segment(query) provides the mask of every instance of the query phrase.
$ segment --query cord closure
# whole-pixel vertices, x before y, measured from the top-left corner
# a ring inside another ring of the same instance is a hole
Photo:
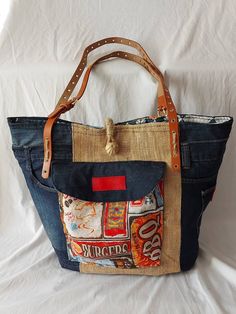
[[[106,118],[105,123],[107,139],[107,144],[106,142],[105,150],[107,153],[107,154],[111,156],[118,152],[118,145],[115,140],[114,135],[114,124],[112,119],[110,118]]]

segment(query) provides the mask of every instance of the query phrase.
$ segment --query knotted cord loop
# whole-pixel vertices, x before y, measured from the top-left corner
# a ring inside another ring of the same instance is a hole
[[[114,124],[112,119],[110,118],[106,118],[105,123],[106,128],[107,142],[105,148],[106,151],[109,156],[110,154],[110,156],[118,152],[118,145],[115,140],[114,135]]]

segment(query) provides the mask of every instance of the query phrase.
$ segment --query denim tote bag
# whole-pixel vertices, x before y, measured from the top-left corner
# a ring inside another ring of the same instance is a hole
[[[79,64],[53,112],[47,117],[7,117],[12,139],[12,150],[22,170],[36,208],[48,237],[63,268],[85,273],[161,275],[189,270],[194,264],[198,255],[199,246],[198,241],[202,216],[215,191],[217,177],[233,122],[233,118],[229,116],[209,116],[177,113],[162,74],[149,57],[144,49],[135,41],[119,37],[113,37],[100,40],[90,45],[85,49]],[[158,97],[157,114],[114,124],[111,118],[106,117],[103,128],[59,119],[60,115],[74,107],[85,91],[93,65],[110,58],[120,58],[138,63],[146,69],[158,82]],[[78,95],[70,99],[72,93],[87,65],[87,56],[91,51],[104,45],[113,43],[127,45],[137,49],[137,55],[122,51],[114,51],[100,58],[87,67]]]

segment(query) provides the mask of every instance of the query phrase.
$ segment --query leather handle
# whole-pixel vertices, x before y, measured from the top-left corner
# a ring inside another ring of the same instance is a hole
[[[49,115],[44,127],[44,161],[42,171],[42,177],[47,179],[49,175],[52,156],[52,129],[54,124],[61,114],[71,109],[75,105],[75,101],[81,98],[85,90],[91,70],[93,65],[108,58],[115,57],[119,57],[131,60],[141,64],[143,66],[159,81],[158,88],[158,105],[159,111],[165,111],[168,117],[170,136],[170,145],[172,165],[173,171],[180,171],[180,160],[179,137],[178,120],[176,110],[168,90],[165,85],[163,75],[155,65],[147,59],[150,59],[140,45],[136,43],[140,48],[140,53],[144,54],[145,58],[121,51],[117,51],[102,57],[97,60],[91,65],[88,68],[85,74],[83,82],[77,96],[68,101],[61,102],[59,101],[54,111]],[[77,68],[76,73],[78,69],[82,71],[85,68],[87,60],[87,55],[84,61],[84,68]],[[100,41],[96,42],[97,46],[108,43],[104,39],[104,43]],[[113,37],[109,39],[113,41],[109,43],[115,42]],[[82,73],[77,75],[78,81]],[[91,47],[90,49],[93,49],[92,44],[86,48]],[[72,93],[72,88],[67,92]],[[72,77],[71,82],[75,84]],[[90,50],[85,52],[88,54]]]
[[[64,113],[72,108],[75,104],[75,102],[79,101],[83,95],[87,86],[88,81],[92,68],[98,63],[107,59],[112,58],[120,58],[129,60],[137,63],[144,67],[158,82],[158,107],[160,111],[168,108],[168,104],[167,99],[164,92],[165,85],[163,76],[156,72],[146,60],[136,55],[127,52],[119,51],[115,51],[111,53],[101,57],[95,61],[90,65],[86,71],[82,82],[81,87],[77,95],[70,100],[62,103],[58,106],[55,109],[48,117],[51,118],[59,114]]]
[[[145,50],[143,48],[140,44],[133,40],[121,37],[109,37],[95,42],[86,47],[81,58],[80,62],[67,86],[60,98],[56,106],[56,108],[60,106],[61,103],[63,103],[68,100],[73,91],[81,76],[84,70],[87,65],[87,59],[90,52],[107,44],[120,44],[129,46],[134,48],[140,53],[144,60],[145,60],[150,63],[157,73],[161,76],[162,76],[162,74],[152,61]]]

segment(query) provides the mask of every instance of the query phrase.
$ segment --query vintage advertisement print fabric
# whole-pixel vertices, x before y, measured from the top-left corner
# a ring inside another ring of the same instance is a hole
[[[164,187],[163,179],[158,181],[155,187],[145,196],[137,200],[112,202],[95,202],[87,201],[72,197],[63,193],[59,193],[60,213],[67,241],[67,248],[68,256],[71,261],[77,261],[83,263],[93,263],[102,266],[120,268],[134,268],[159,266],[161,258],[161,250],[163,234]]]

